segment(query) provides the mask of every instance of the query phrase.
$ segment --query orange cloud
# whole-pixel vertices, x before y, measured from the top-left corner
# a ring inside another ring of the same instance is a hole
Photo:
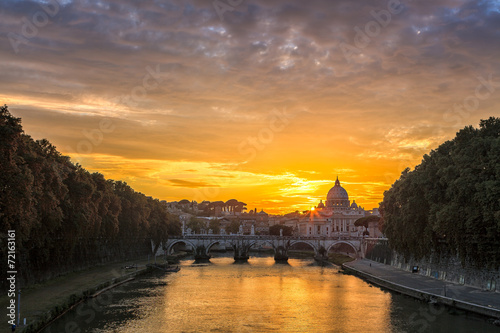
[[[0,28],[2,88],[0,102],[7,104],[14,115],[22,117],[25,130],[36,139],[46,138],[89,170],[102,172],[107,177],[125,180],[138,190],[161,199],[225,200],[235,198],[271,212],[308,209],[324,198],[337,174],[353,200],[366,208],[377,207],[385,191],[399,176],[403,169],[418,164],[422,156],[453,136],[462,127],[500,113],[500,47],[497,41],[498,9],[493,3],[472,1],[404,2],[402,10],[347,61],[340,45],[355,45],[357,27],[363,27],[374,17],[369,13],[387,8],[387,1],[280,1],[246,0],[238,13],[226,13],[222,21],[210,4],[200,1],[133,2],[122,0],[98,2],[66,1],[60,5],[66,15],[58,15],[14,51],[9,38],[10,33],[22,34],[22,18],[40,10],[39,2],[10,1],[3,6],[5,20]]]

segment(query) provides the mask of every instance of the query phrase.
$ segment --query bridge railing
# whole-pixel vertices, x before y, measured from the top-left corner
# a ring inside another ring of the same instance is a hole
[[[231,235],[209,234],[188,234],[190,235],[169,236],[169,239],[228,239],[226,240],[235,239],[252,239],[259,240],[257,239],[272,240],[360,240],[366,238],[361,236],[338,235],[334,236],[286,236],[264,235]]]

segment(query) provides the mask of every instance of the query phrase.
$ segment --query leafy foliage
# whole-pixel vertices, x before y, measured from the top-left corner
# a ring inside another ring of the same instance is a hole
[[[226,233],[231,234],[231,233],[235,234],[239,232],[240,225],[240,221],[237,219],[233,219],[227,227],[226,229]]]
[[[221,225],[219,220],[217,219],[211,219],[209,223],[209,229],[212,229],[212,232],[215,234],[219,234],[220,232]]]
[[[180,234],[180,225],[178,219],[168,213],[165,204],[135,191],[124,182],[105,179],[101,174],[88,172],[79,165],[72,164],[67,156],[63,156],[46,139],[35,141],[23,132],[20,118],[13,117],[6,106],[1,106],[0,111],[0,223],[3,241],[7,230],[16,230],[16,246],[19,256],[19,269],[25,282],[38,280],[44,276],[77,268],[151,251],[150,239],[158,243],[166,239],[169,234]],[[1,246],[0,252],[5,250],[6,246]],[[5,253],[0,253],[3,259]]]
[[[373,215],[369,215],[371,216],[367,216],[357,219],[354,223],[354,225],[358,227],[361,226],[368,228],[369,223],[372,222],[378,222],[380,218],[380,217]]]
[[[380,208],[383,218],[382,227],[389,240],[391,247],[408,257],[413,256],[417,259],[430,256],[433,251],[446,251],[459,256],[464,264],[467,260],[479,267],[500,267],[500,118],[491,118],[481,121],[478,129],[469,126],[459,131],[453,140],[445,142],[429,155],[424,156],[421,164],[416,167],[414,171],[404,170],[401,176],[384,195]]]
[[[186,226],[191,229],[193,233],[199,234],[201,231],[206,229],[206,223],[205,221],[194,216],[191,216],[191,217]]]
[[[282,228],[283,232],[283,236],[292,236],[293,232],[293,228],[289,226],[281,225],[277,224],[270,227],[269,230],[270,235],[280,235],[280,231]]]

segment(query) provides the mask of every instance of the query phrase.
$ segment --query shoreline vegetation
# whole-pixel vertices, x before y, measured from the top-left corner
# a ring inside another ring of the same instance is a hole
[[[0,237],[6,244],[8,237],[4,231],[15,230],[16,270],[16,283],[21,289],[73,271],[137,257],[151,253],[151,241],[158,245],[170,235],[180,235],[181,223],[177,216],[168,212],[166,202],[155,199],[135,190],[125,182],[108,179],[98,172],[91,173],[77,163],[72,162],[69,156],[64,156],[47,139],[35,140],[24,132],[20,118],[14,117],[5,105],[0,107],[0,181],[1,196],[0,205],[2,231]],[[5,270],[0,273],[0,289],[8,290],[7,274]],[[0,257],[7,257],[7,246],[0,246]]]
[[[401,175],[384,194],[384,198],[379,207],[382,218],[379,226],[389,241],[390,248],[408,259],[422,260],[436,254],[459,258],[463,267],[470,265],[477,269],[483,268],[495,270],[500,269],[500,229],[498,223],[500,219],[500,131],[500,118],[491,117],[480,121],[478,128],[468,126],[460,130],[453,139],[443,143],[437,148],[424,155],[421,163],[412,170],[406,168]]]

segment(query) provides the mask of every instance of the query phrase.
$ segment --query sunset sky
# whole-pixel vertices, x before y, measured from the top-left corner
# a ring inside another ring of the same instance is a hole
[[[500,1],[399,1],[210,0],[188,1],[63,0],[25,1],[2,0],[0,7],[0,72],[2,77],[0,104],[7,104],[11,112],[22,119],[25,131],[35,139],[47,138],[62,152],[91,171],[99,171],[109,178],[125,181],[138,191],[165,200],[228,200],[234,198],[270,213],[309,209],[323,199],[338,177],[351,198],[367,209],[377,207],[384,193],[406,167],[414,168],[428,152],[467,125],[477,126],[480,119],[500,115]]]

